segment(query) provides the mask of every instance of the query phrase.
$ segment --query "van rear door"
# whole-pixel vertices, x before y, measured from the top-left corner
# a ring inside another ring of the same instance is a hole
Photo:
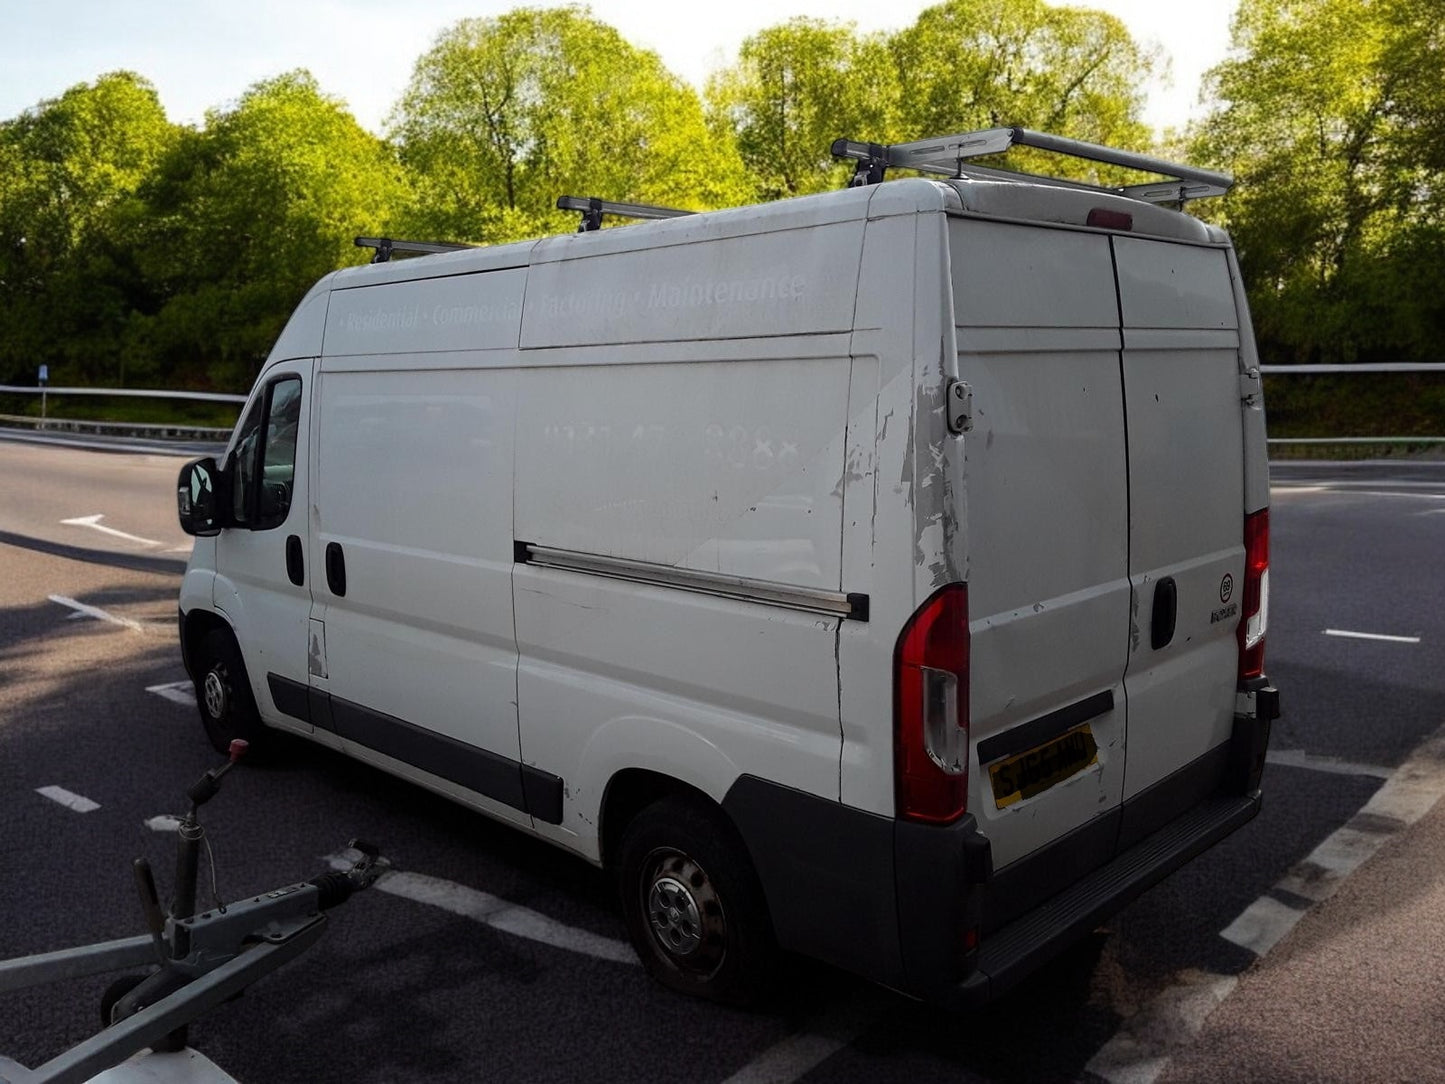
[[[1128,425],[1129,575],[1132,592],[1129,658],[1125,681],[1128,697],[1126,803],[1228,740],[1233,717],[1238,659],[1236,638],[1243,567],[1244,466],[1238,354],[1240,336],[1225,248],[1116,236],[1112,238],[1122,318],[1125,411]],[[1120,843],[1124,847],[1213,788],[1219,775],[1202,764],[1154,793],[1153,800],[1126,812]]]
[[[1045,876],[998,892],[1015,910],[1112,858],[1124,781],[1124,689],[1131,597],[1128,575],[1127,457],[1119,351],[1119,315],[1108,234],[952,217],[949,226],[959,376],[973,388],[974,426],[964,439],[971,653],[971,811],[991,843],[998,885],[1009,879],[1008,865],[1050,843],[1062,847]],[[1005,919],[1001,906],[992,908],[991,924]]]

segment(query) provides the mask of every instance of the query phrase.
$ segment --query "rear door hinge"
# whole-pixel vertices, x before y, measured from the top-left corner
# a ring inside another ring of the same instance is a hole
[[[1239,375],[1239,388],[1241,401],[1247,405],[1256,405],[1262,393],[1262,382],[1259,368],[1251,368]]]
[[[972,390],[969,384],[960,380],[949,380],[946,389],[946,407],[948,429],[955,434],[961,434],[971,430],[973,423],[973,411]]]

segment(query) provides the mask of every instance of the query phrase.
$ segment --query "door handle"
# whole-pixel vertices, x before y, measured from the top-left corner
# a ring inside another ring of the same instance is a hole
[[[346,574],[343,550],[339,543],[332,542],[327,545],[325,552],[325,567],[328,586],[332,594],[337,597],[344,597],[346,593]]]
[[[304,565],[303,548],[300,538],[294,534],[287,537],[285,550],[286,564],[288,577],[295,586],[302,586],[304,582]]]
[[[1175,631],[1177,615],[1177,588],[1173,577],[1165,577],[1157,583],[1153,601],[1151,631],[1151,645],[1154,650],[1158,650],[1168,645],[1172,640]]]

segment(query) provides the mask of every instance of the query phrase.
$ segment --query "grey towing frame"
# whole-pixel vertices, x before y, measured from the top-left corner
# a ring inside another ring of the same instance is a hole
[[[35,1069],[0,1069],[0,1084],[81,1084],[144,1049],[175,1050],[184,1049],[188,1024],[294,958],[320,939],[326,922],[325,911],[371,885],[390,867],[374,846],[355,839],[349,845],[361,855],[347,870],[328,870],[304,882],[294,883],[201,913],[195,913],[197,872],[205,832],[197,818],[198,808],[218,792],[220,778],[240,760],[247,742],[232,741],[228,763],[207,773],[186,792],[192,807],[178,827],[176,881],[169,915],[162,911],[150,866],[143,857],[132,866],[149,930],[148,934],[0,961],[0,994],[52,982],[150,965],[149,972],[116,980],[101,999],[102,1030]]]

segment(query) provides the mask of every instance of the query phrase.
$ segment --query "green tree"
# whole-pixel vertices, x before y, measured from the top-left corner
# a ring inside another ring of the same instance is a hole
[[[1218,104],[1194,136],[1194,154],[1235,172],[1238,184],[1221,211],[1238,245],[1262,347],[1272,361],[1434,360],[1445,315],[1445,89],[1439,77],[1445,4],[1437,0],[1243,0],[1233,24],[1233,54],[1210,73],[1208,87]]]
[[[1155,67],[1156,55],[1135,43],[1120,20],[1096,10],[1052,7],[1042,0],[949,0],[923,11],[914,24],[891,35],[857,36],[851,26],[799,18],[761,32],[745,42],[736,65],[718,74],[708,86],[714,124],[731,131],[755,179],[759,198],[798,194],[835,186],[847,175],[828,155],[832,141],[841,136],[873,142],[899,142],[1003,125],[1019,125],[1116,146],[1148,149],[1151,133],[1141,119],[1143,81]],[[1027,151],[1009,155],[1008,166],[1054,172],[1065,167],[1082,178],[1116,184],[1126,178],[1114,169],[1043,162]]]
[[[51,365],[53,382],[120,380],[121,337],[130,310],[144,291],[126,236],[141,184],[179,137],[179,129],[167,121],[153,86],[136,74],[120,71],[74,87],[0,125],[0,311],[0,378],[8,382],[32,379],[37,362]]]
[[[175,380],[242,389],[248,386],[297,302],[317,279],[338,267],[365,261],[368,253],[353,247],[354,236],[386,233],[407,196],[401,167],[386,144],[361,128],[341,103],[323,94],[310,73],[296,71],[252,85],[232,108],[208,113],[204,130],[186,132],[145,185],[146,219],[135,224],[146,278],[161,301],[153,313],[136,313],[128,345],[137,359],[152,358]]]
[[[716,130],[732,135],[750,177],[756,199],[773,199],[837,188],[845,181],[850,167],[831,158],[830,147],[838,137],[883,142],[894,133],[898,85],[884,35],[857,36],[852,25],[797,17],[744,40],[736,64],[717,73],[706,87],[711,123]]]
[[[1148,148],[1151,134],[1140,118],[1143,84],[1157,63],[1155,52],[1139,47],[1118,17],[1086,8],[1054,7],[1041,0],[947,0],[922,12],[914,24],[896,34],[891,45],[899,76],[900,124],[916,138],[1001,125],[1022,126],[1115,146]]]
[[[696,93],[664,68],[656,54],[630,46],[613,28],[593,19],[585,7],[518,9],[493,18],[463,20],[439,36],[433,48],[418,60],[410,83],[390,120],[390,131],[414,177],[417,196],[410,228],[450,239],[496,241],[567,228],[576,221],[555,211],[557,196],[572,194],[700,209],[731,205],[743,194],[736,157],[710,137]]]

